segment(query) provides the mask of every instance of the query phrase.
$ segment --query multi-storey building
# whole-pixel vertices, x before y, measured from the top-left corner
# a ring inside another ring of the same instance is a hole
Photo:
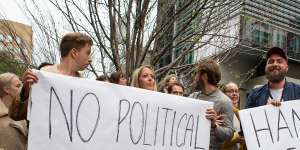
[[[289,65],[288,80],[294,81],[299,83],[300,75],[297,69],[300,67],[300,1],[296,0],[228,0],[218,3],[223,5],[211,10],[204,10],[198,18],[194,19],[193,23],[186,29],[185,36],[191,35],[207,26],[209,29],[204,36],[201,37],[200,42],[193,47],[195,50],[193,54],[189,55],[193,63],[210,56],[218,55],[219,60],[222,72],[222,82],[233,81],[241,85],[242,97],[245,97],[245,93],[256,85],[267,83],[264,75],[265,59],[264,57],[267,50],[271,47],[275,46],[283,48],[287,53],[289,57]],[[198,8],[194,6],[202,6],[193,4],[181,17],[177,22],[175,22],[173,35],[180,30],[181,24],[193,15]],[[173,56],[185,46],[189,43],[185,42],[181,44],[173,44],[178,46],[172,50]],[[178,0],[176,8],[180,7],[186,1]],[[207,1],[214,4],[214,6],[219,4],[213,1]],[[208,41],[210,41],[204,46],[198,46]],[[195,1],[195,3],[203,3],[203,1]],[[242,105],[244,104],[244,100],[242,100]],[[205,20],[209,17],[209,21]],[[214,13],[209,13],[209,11]]]
[[[32,57],[32,50],[33,46],[32,37],[32,30],[31,26],[16,22],[8,20],[0,20],[0,54],[1,52],[0,58],[2,65],[7,66],[5,65],[9,63],[12,66],[16,66],[21,64],[28,65],[30,64]],[[3,69],[5,70],[0,70],[1,72],[4,71],[10,71],[12,70],[7,70]],[[8,69],[11,67],[3,67]],[[9,61],[7,62],[3,62],[4,60]],[[1,58],[1,56],[5,57],[6,58]]]
[[[6,51],[11,52],[15,54],[17,59],[26,59],[31,60],[32,48],[33,47],[32,40],[32,30],[31,26],[16,22],[8,20],[0,20],[0,50],[2,51]]]

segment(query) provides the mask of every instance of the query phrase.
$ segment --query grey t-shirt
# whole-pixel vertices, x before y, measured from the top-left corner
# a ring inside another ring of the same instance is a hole
[[[224,125],[218,126],[214,129],[211,128],[210,133],[210,144],[209,149],[212,150],[219,150],[221,149],[224,142],[231,139],[233,135],[234,131],[233,126],[233,108],[231,100],[221,91],[218,88],[216,91],[209,95],[205,95],[200,92],[196,92],[191,94],[189,97],[192,98],[203,100],[207,101],[214,102],[214,109],[219,115],[223,116],[224,121]]]

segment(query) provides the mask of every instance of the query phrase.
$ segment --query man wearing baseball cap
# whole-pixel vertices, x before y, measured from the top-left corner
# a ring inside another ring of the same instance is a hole
[[[267,52],[266,57],[267,60],[265,68],[266,78],[268,79],[268,83],[260,87],[253,89],[249,94],[247,98],[246,108],[249,108],[261,106],[268,104],[271,104],[275,106],[280,106],[280,105],[282,101],[286,101],[300,99],[300,85],[290,82],[286,81],[285,77],[288,71],[288,58],[286,52],[282,49],[278,47],[273,47]]]

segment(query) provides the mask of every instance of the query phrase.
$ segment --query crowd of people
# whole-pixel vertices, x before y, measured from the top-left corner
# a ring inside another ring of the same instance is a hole
[[[209,150],[233,150],[246,149],[244,138],[239,117],[240,103],[239,87],[236,83],[232,82],[225,83],[221,88],[219,86],[221,78],[221,72],[219,66],[216,61],[210,59],[198,62],[194,79],[196,84],[196,91],[188,96],[191,98],[213,102],[215,106],[206,110],[206,118],[211,121],[210,138]],[[0,75],[0,150],[25,150],[27,146],[27,135],[28,129],[27,110],[30,99],[30,90],[33,83],[38,83],[38,77],[29,69],[24,72],[22,78],[22,82],[16,74],[8,73],[4,73]],[[252,89],[247,97],[246,108],[251,108],[270,104],[276,107],[280,107],[281,102],[298,99],[300,98],[300,85],[286,81],[286,76],[288,69],[288,58],[285,52],[281,48],[275,47],[268,51],[266,57],[267,61],[265,69],[266,77],[268,81],[265,85]],[[70,76],[82,78],[80,71],[84,70],[91,62],[91,47],[93,43],[90,37],[82,33],[75,32],[66,34],[61,40],[59,48],[61,56],[61,60],[59,64],[42,63],[38,69],[49,72]],[[129,86],[181,96],[185,93],[183,84],[179,82],[177,76],[173,74],[166,76],[158,85],[153,67],[148,65],[143,65],[134,71],[129,82],[128,76],[122,72],[115,72],[108,76],[104,75],[97,77],[97,81],[108,82],[125,86]]]

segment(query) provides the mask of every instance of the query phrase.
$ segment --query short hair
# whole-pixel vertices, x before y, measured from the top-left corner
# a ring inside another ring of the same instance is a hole
[[[95,79],[98,81],[110,81],[108,76],[104,75],[102,75],[98,77]]]
[[[54,65],[52,63],[44,62],[40,64],[37,68],[39,70],[40,70],[44,67]]]
[[[167,89],[168,93],[171,94],[172,90],[173,87],[176,86],[180,86],[183,90],[184,92],[184,88],[183,84],[182,84],[178,82],[173,82],[175,83],[168,84]]]
[[[10,85],[12,80],[14,77],[18,78],[18,76],[12,73],[8,73],[10,72],[6,73],[0,74],[0,97],[3,97],[5,93],[4,88],[9,85]]]
[[[119,71],[115,72],[111,74],[109,79],[111,83],[113,83],[118,84],[118,83],[121,77],[122,78],[127,78],[127,77],[123,72]]]
[[[141,75],[143,69],[146,68],[150,69],[154,74],[154,91],[157,91],[157,85],[155,80],[156,76],[155,78],[155,73],[153,67],[149,65],[142,65],[133,72],[132,77],[131,86],[135,87],[140,88],[139,82],[138,80],[140,76],[140,73]]]
[[[78,49],[83,48],[86,44],[93,45],[93,42],[91,38],[87,35],[83,33],[77,32],[71,32],[73,33],[68,33],[62,37],[62,39],[60,43],[59,49],[61,54],[61,57],[66,57],[72,48],[74,48]]]
[[[201,75],[206,73],[207,74],[208,82],[209,83],[213,85],[217,86],[219,82],[221,79],[221,72],[219,66],[216,61],[212,60],[214,59],[209,59],[207,60],[201,61],[198,65],[197,70],[197,74]]]

